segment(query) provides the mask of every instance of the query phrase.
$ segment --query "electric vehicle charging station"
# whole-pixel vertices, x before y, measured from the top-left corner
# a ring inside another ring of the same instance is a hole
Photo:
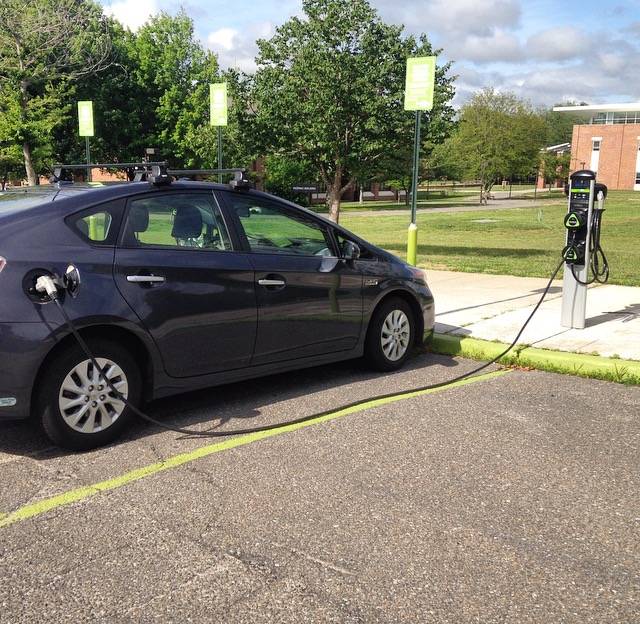
[[[563,253],[565,264],[564,268],[561,322],[562,327],[581,329],[585,328],[587,286],[595,281],[604,283],[608,280],[609,270],[606,258],[600,246],[600,232],[602,216],[607,189],[605,185],[596,182],[596,174],[589,170],[580,170],[571,174],[568,190],[568,209],[564,221],[566,232],[566,243]],[[589,278],[589,269],[592,269],[593,277]],[[602,267],[599,266],[602,258]]]

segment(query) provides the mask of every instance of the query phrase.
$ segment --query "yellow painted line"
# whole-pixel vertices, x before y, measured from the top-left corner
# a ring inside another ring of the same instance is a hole
[[[165,460],[130,471],[116,477],[87,486],[71,490],[58,495],[25,505],[10,513],[0,513],[0,528],[38,516],[52,510],[86,499],[102,492],[113,490],[158,473],[186,464],[213,454],[249,444],[268,438],[297,430],[313,425],[333,420],[350,414],[412,398],[444,391],[453,388],[501,376],[509,372],[508,370],[499,370],[455,382],[447,386],[431,389],[412,391],[390,397],[368,401],[358,405],[328,413],[311,420],[282,427],[231,438],[224,441],[204,446],[192,451],[176,455]]]

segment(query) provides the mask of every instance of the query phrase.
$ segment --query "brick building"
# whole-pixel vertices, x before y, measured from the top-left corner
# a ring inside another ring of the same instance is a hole
[[[580,106],[567,106],[555,107],[554,111],[570,113],[584,118],[584,123],[574,125],[571,146],[571,172],[581,169],[590,169],[597,172],[599,181],[605,184],[611,189],[635,190],[640,191],[640,101],[636,103]]]

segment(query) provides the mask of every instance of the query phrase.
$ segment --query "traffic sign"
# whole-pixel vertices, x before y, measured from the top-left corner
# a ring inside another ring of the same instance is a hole
[[[79,136],[89,137],[94,136],[93,107],[93,101],[78,101]]]
[[[407,59],[404,110],[422,111],[431,110],[433,105],[435,76],[436,56],[429,56],[427,57],[416,57]]]
[[[227,83],[215,83],[210,85],[210,126],[227,126],[227,115],[228,111],[227,96]]]

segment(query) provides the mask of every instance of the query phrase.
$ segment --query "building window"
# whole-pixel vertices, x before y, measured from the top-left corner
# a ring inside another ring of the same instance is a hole
[[[599,151],[600,149],[601,140],[597,139],[593,139],[592,144],[592,150],[595,151]]]
[[[623,111],[619,112],[604,112],[596,113],[591,119],[591,124],[604,124],[608,125],[615,124],[640,124],[640,111]]]

